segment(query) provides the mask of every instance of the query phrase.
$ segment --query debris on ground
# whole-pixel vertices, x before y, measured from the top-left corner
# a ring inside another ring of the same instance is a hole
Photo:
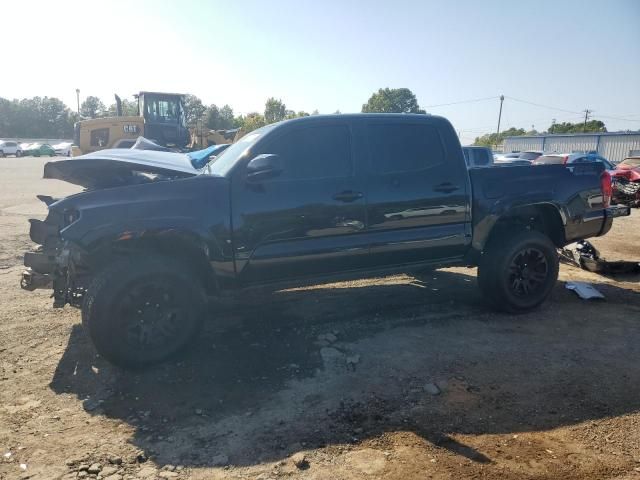
[[[353,367],[360,362],[360,356],[359,354],[355,354],[355,355],[348,356],[346,357],[346,361],[347,365]]]
[[[319,341],[326,341],[330,343],[335,343],[333,342],[337,341],[337,337],[335,334],[331,333],[325,333],[327,334],[322,334],[317,337]]]
[[[423,390],[431,395],[439,395],[441,392],[440,388],[434,383],[428,383],[423,386]]]
[[[602,258],[598,250],[589,242],[585,240],[581,240],[573,244],[561,249],[561,259],[581,268],[595,273],[606,274],[640,273],[640,262],[636,261],[608,261]]]
[[[295,454],[291,457],[291,459],[292,463],[299,469],[304,469],[308,468],[309,464],[305,454],[303,452],[299,452]]]
[[[588,283],[584,282],[571,281],[566,283],[566,288],[573,291],[581,298],[586,300],[593,299],[605,299],[604,295],[600,292],[592,285]]]

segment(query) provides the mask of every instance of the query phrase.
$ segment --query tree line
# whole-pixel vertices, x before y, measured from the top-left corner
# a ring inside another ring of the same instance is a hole
[[[73,137],[74,123],[81,119],[97,118],[116,116],[116,103],[107,106],[97,96],[87,96],[80,106],[80,115],[55,97],[38,97],[10,100],[0,97],[0,138],[69,138]],[[278,121],[317,114],[317,109],[310,113],[305,111],[289,109],[282,100],[271,97],[266,100],[263,113],[257,111],[242,115],[235,115],[232,107],[227,104],[220,107],[214,104],[206,106],[198,96],[188,94],[185,98],[185,112],[187,125],[192,128],[206,128],[214,130],[242,128],[247,132]],[[366,103],[362,105],[362,112],[426,113],[419,106],[415,95],[407,88],[390,89],[386,88],[373,93]],[[122,98],[122,115],[138,115],[137,102]]]
[[[540,132],[534,129],[526,132],[525,129],[512,127],[499,133],[494,133],[486,134],[475,139],[474,145],[488,146],[489,147],[502,144],[506,137],[515,136],[550,134],[594,133],[604,133],[608,131],[603,121],[597,120],[591,120],[585,123],[583,122],[570,123],[572,122],[553,123],[547,130]]]
[[[81,119],[116,116],[116,103],[106,106],[97,96],[87,96],[80,106],[80,115],[68,107],[60,100],[54,97],[34,97],[29,99],[11,100],[0,98],[0,137],[21,138],[72,138],[74,123]],[[185,98],[185,112],[187,124],[190,128],[215,130],[241,128],[247,132],[278,121],[317,114],[317,109],[310,113],[291,109],[280,99],[273,97],[267,98],[263,112],[254,111],[245,115],[236,115],[232,107],[227,104],[220,107],[215,104],[206,105],[197,96],[189,94]],[[408,88],[382,88],[372,94],[360,110],[364,113],[372,112],[393,113],[426,113],[420,107],[414,93]],[[560,133],[607,132],[604,122],[597,120],[590,120],[585,126],[583,122],[574,123],[566,122],[551,125],[545,133],[561,134]],[[475,139],[475,144],[491,146],[502,143],[507,136],[535,135],[540,133],[534,130],[526,131],[521,128],[512,127],[497,134],[486,134]],[[138,115],[137,102],[123,99],[122,104],[123,115]]]

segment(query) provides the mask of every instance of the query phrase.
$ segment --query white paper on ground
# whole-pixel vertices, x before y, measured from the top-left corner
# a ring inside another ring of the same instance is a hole
[[[575,292],[580,298],[585,299],[591,299],[595,298],[604,299],[604,295],[600,292],[592,285],[588,283],[584,282],[570,281],[572,282],[566,282],[566,288]]]

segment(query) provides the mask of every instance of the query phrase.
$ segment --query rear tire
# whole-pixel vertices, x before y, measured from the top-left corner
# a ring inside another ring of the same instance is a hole
[[[556,247],[546,235],[536,231],[523,231],[502,239],[496,239],[484,252],[479,263],[478,274],[478,282],[486,300],[496,309],[512,313],[522,313],[538,307],[550,294],[558,278],[559,263]]]
[[[18,158],[22,156],[22,152],[21,151],[17,151],[15,155],[17,159]]]
[[[206,296],[202,285],[185,265],[169,258],[143,255],[139,257],[123,258],[96,275],[84,296],[82,311],[82,322],[98,353],[112,363],[124,368],[137,368],[161,362],[184,348],[194,336],[200,327],[206,304]]]

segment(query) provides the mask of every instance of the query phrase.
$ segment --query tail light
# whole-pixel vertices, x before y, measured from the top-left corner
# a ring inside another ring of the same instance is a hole
[[[565,164],[566,165],[568,161],[569,157],[568,155],[567,155],[563,157],[563,164]]]
[[[609,207],[612,195],[612,185],[611,176],[608,171],[603,171],[600,178],[601,183],[601,187],[603,198],[603,203],[605,208]]]

